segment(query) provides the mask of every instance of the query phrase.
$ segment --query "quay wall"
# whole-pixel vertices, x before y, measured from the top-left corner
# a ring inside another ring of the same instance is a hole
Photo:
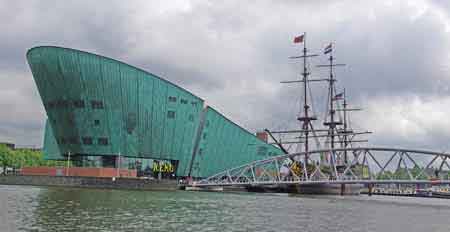
[[[118,189],[141,190],[167,191],[178,190],[177,180],[155,180],[131,178],[115,178],[93,177],[69,176],[47,176],[25,175],[7,175],[5,176],[0,176],[0,185],[20,185],[43,186],[70,187],[90,188],[109,189]]]

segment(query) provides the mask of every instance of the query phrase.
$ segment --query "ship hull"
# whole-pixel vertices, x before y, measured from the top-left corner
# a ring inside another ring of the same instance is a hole
[[[307,194],[338,195],[359,195],[363,186],[362,184],[315,184],[313,185],[304,185],[296,186],[296,189],[297,193],[303,194]]]

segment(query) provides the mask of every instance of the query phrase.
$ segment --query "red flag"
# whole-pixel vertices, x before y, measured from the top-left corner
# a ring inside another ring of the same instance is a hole
[[[304,39],[304,35],[300,35],[300,36],[295,37],[293,42],[296,43],[302,43]]]

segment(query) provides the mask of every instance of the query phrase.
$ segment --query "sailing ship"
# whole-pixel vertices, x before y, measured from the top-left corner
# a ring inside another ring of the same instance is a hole
[[[358,139],[359,136],[372,133],[368,131],[359,132],[352,129],[350,122],[348,113],[361,110],[357,108],[348,108],[347,95],[345,88],[340,91],[337,90],[335,72],[335,68],[345,66],[345,64],[335,63],[335,57],[333,56],[334,44],[330,43],[325,47],[323,52],[327,57],[328,63],[316,65],[316,68],[328,68],[328,78],[311,78],[311,71],[308,67],[309,59],[319,56],[318,54],[311,54],[307,48],[306,39],[306,33],[296,37],[293,42],[296,44],[303,44],[302,54],[297,56],[291,56],[290,59],[300,59],[303,64],[299,79],[286,81],[281,81],[282,84],[301,84],[302,99],[300,99],[301,111],[296,118],[299,123],[299,129],[287,130],[273,130],[265,129],[273,141],[284,153],[289,154],[293,144],[296,144],[297,152],[301,151],[306,155],[295,157],[290,164],[292,170],[297,170],[296,176],[302,176],[307,179],[310,178],[311,171],[315,165],[320,165],[320,170],[329,174],[339,175],[344,173],[345,167],[348,167],[349,161],[347,151],[340,153],[333,152],[335,148],[346,148],[355,146],[359,143],[364,143],[369,141],[365,139]],[[311,82],[321,82],[326,83],[327,94],[325,114],[321,121],[312,110],[313,99],[310,86]],[[314,149],[320,150],[329,149],[330,152],[321,155],[319,159],[314,160],[307,154]],[[316,188],[313,192],[318,193]]]

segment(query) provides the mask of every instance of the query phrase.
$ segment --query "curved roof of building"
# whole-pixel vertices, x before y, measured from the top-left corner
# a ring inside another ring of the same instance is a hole
[[[26,56],[29,57],[29,56],[33,51],[41,49],[54,49],[63,51],[80,53],[88,55],[97,57],[97,58],[106,60],[116,62],[122,65],[128,66],[128,67],[147,74],[157,78],[186,92],[200,99],[201,100],[205,100],[200,97],[194,94],[190,91],[185,89],[178,85],[159,76],[140,68],[133,66],[121,61],[111,58],[97,54],[89,52],[79,50],[70,48],[55,46],[50,46],[45,45],[41,46],[37,46],[32,48],[27,51]]]
[[[124,65],[133,69],[140,71],[157,78],[184,91],[195,97],[196,97],[205,102],[204,99],[196,95],[190,91],[185,89],[184,88],[161,77],[143,69],[139,68],[118,60],[101,55],[93,53],[70,48],[55,46],[45,45],[41,45],[43,46],[37,46],[32,48],[27,51],[26,56],[28,57],[30,53],[31,53],[35,50],[38,50],[43,48],[48,49],[48,48],[66,51],[71,52],[75,52],[93,56],[97,57],[101,59],[107,60],[119,63],[119,64]],[[226,120],[240,128],[242,130],[247,132],[248,133],[253,134],[253,133],[241,126],[224,115],[219,111],[211,106],[207,104],[209,108],[215,111],[223,116]]]

